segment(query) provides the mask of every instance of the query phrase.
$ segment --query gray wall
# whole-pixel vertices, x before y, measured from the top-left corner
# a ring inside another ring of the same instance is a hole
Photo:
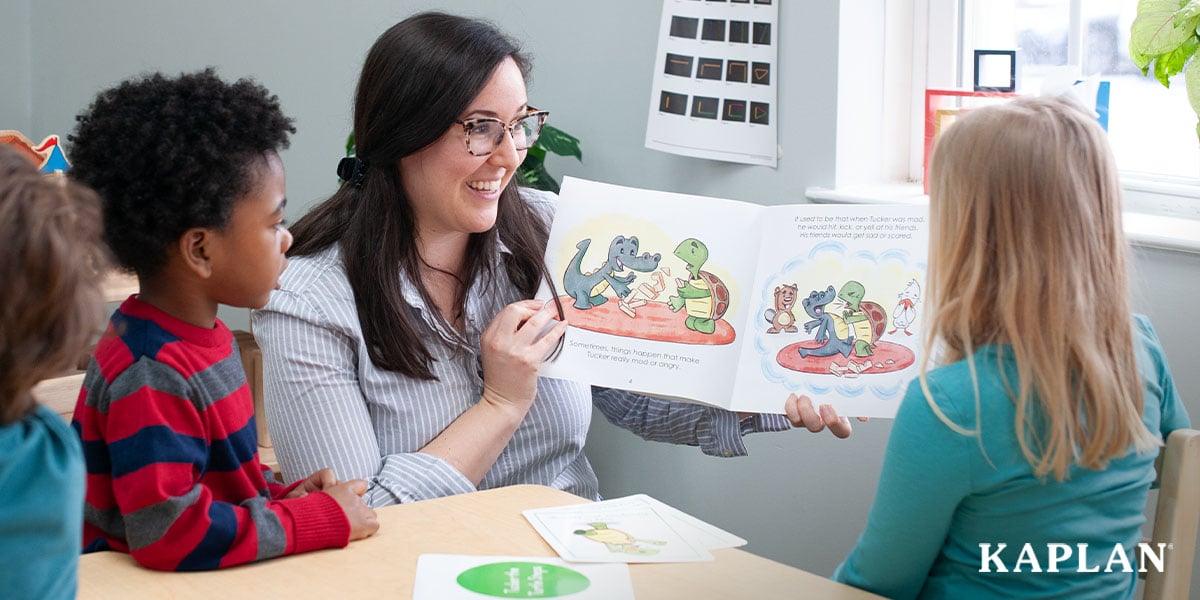
[[[0,129],[13,129],[21,131],[33,139],[34,135],[30,130],[32,125],[32,84],[31,5],[29,0],[0,3],[0,31],[4,32],[0,37],[0,79],[5,83],[0,89]],[[40,141],[44,135],[33,140]]]
[[[349,129],[352,91],[366,49],[383,29],[416,10],[439,7],[491,19],[523,42],[535,59],[530,101],[553,112],[550,122],[584,140],[584,164],[551,157],[551,171],[620,184],[732,198],[769,204],[801,202],[806,186],[832,186],[834,171],[837,3],[833,2],[789,2],[781,12],[780,97],[787,109],[778,112],[783,157],[777,169],[734,165],[672,156],[642,148],[660,1],[565,2],[558,0],[463,0],[454,3],[405,0],[286,1],[80,0],[6,0],[0,4],[0,74],[7,83],[0,91],[0,128],[19,128],[32,138],[71,131],[74,117],[100,89],[137,72],[194,70],[213,64],[224,77],[253,76],[278,95],[300,130],[283,157],[288,171],[290,220],[333,190],[335,165]],[[606,496],[645,492],[750,539],[749,550],[827,576],[854,543],[871,502],[890,423],[881,419],[858,425],[850,441],[798,432],[750,436],[750,457],[733,460],[708,459],[694,449],[647,443],[596,418],[588,448]],[[1192,415],[1200,415],[1200,379],[1195,358],[1200,326],[1194,312],[1200,256],[1141,250],[1136,272],[1144,284],[1142,310],[1155,318]],[[224,315],[232,326],[245,326],[243,313]]]

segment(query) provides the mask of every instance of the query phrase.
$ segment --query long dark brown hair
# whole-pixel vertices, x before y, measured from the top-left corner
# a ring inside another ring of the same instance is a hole
[[[511,57],[527,77],[530,65],[515,43],[486,22],[435,12],[415,14],[387,30],[374,43],[363,66],[356,93],[353,130],[357,154],[369,166],[360,188],[349,182],[299,220],[291,230],[295,240],[289,256],[307,256],[338,243],[371,360],[377,367],[421,379],[434,379],[431,352],[421,340],[416,322],[402,296],[400,272],[408,272],[427,306],[435,304],[420,277],[413,209],[403,190],[398,161],[438,140],[485,86],[496,66]],[[525,297],[533,297],[541,280],[551,281],[542,259],[548,236],[548,226],[518,195],[515,177],[500,195],[496,225],[489,231],[470,235],[464,268],[469,282],[493,274],[489,257],[501,239],[511,252],[504,265],[509,278]],[[468,285],[457,292],[456,306],[463,310]],[[455,332],[437,311],[432,311],[449,332]]]

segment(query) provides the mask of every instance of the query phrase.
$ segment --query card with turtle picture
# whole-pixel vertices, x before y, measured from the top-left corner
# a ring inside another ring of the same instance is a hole
[[[745,412],[780,412],[788,391],[806,394],[819,402],[830,402],[844,415],[892,417],[907,383],[915,374],[922,349],[919,322],[928,238],[926,208],[918,206],[776,205],[759,204],[617,186],[567,177],[562,187],[546,253],[546,264],[554,280],[554,291],[544,284],[537,297],[549,301],[556,295],[569,326],[559,358],[543,364],[542,375],[699,402]]]
[[[573,562],[606,562],[629,563],[710,561],[714,558],[702,545],[701,529],[673,514],[664,505],[645,496],[635,496],[592,503],[528,510],[522,514],[562,559]]]

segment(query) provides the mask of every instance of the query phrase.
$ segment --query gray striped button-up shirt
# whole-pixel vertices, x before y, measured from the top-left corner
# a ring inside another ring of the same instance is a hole
[[[292,481],[331,466],[339,479],[364,478],[370,485],[365,501],[375,507],[473,491],[477,489],[464,475],[438,457],[418,451],[481,398],[483,384],[479,338],[489,322],[505,305],[522,299],[501,267],[495,280],[481,279],[473,283],[465,308],[466,348],[447,347],[434,317],[406,275],[401,274],[405,298],[420,322],[422,340],[434,355],[433,371],[438,380],[419,380],[376,367],[369,358],[351,289],[336,245],[310,256],[292,259],[268,305],[254,314],[255,336],[263,352],[267,422],[285,480]],[[709,455],[734,456],[746,454],[741,436],[752,431],[777,431],[790,427],[782,415],[760,415],[739,421],[736,414],[716,408],[676,402],[562,380],[540,378],[535,402],[502,454],[481,481],[478,490],[525,483],[548,485],[586,498],[599,499],[598,481],[583,451],[593,404],[613,423],[650,440],[696,445]],[[552,215],[554,196],[523,190],[522,196],[542,215]],[[498,261],[507,249],[501,246],[491,260]]]

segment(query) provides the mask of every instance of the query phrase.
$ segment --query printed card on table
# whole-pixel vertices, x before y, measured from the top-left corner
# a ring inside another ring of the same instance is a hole
[[[522,514],[563,559],[574,562],[692,562],[713,560],[709,550],[745,545],[745,540],[645,495],[637,495],[587,504],[527,510]]]
[[[572,600],[630,600],[634,598],[632,585],[626,564],[568,564],[560,559],[548,557],[490,556],[422,554],[418,560],[412,600],[475,600],[501,597],[524,598],[553,598],[568,597]]]

